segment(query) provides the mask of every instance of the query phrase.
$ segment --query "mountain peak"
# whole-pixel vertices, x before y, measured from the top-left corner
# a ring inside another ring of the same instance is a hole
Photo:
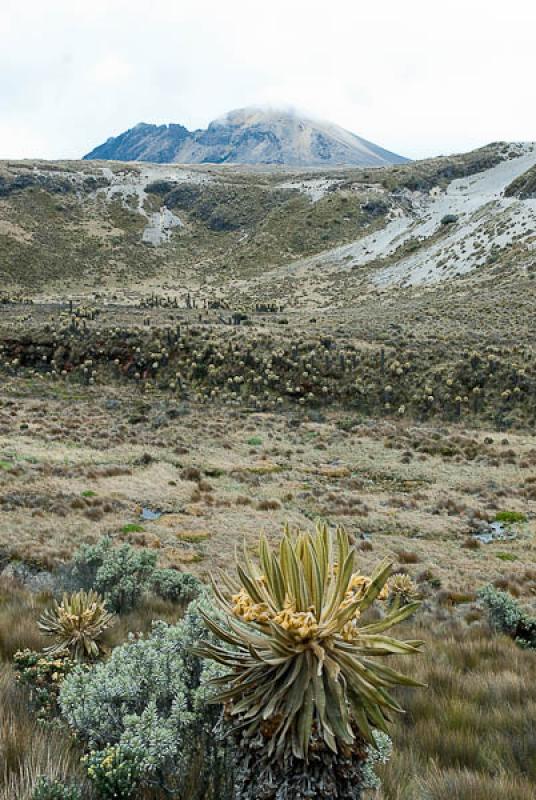
[[[210,123],[207,128],[191,132],[181,125],[173,123],[159,126],[142,123],[97,147],[83,158],[88,159],[105,159],[151,162],[265,164],[299,167],[332,166],[381,166],[408,161],[403,157],[392,153],[332,123],[313,119],[295,111],[251,106],[230,111]]]

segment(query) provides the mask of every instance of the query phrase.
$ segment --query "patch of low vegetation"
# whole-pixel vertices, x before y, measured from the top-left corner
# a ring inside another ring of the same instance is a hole
[[[536,166],[531,168],[513,181],[505,190],[505,196],[510,197],[516,197],[520,199],[532,199],[536,197]]]
[[[510,524],[523,523],[527,521],[527,517],[525,513],[514,511],[500,511],[495,515],[495,520],[504,524]]]
[[[122,532],[126,534],[133,533],[141,533],[145,530],[142,525],[135,523],[126,523],[122,528]]]

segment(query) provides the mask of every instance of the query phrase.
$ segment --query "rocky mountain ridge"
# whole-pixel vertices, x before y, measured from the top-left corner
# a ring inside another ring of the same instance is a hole
[[[87,160],[108,159],[112,160],[169,163],[259,164],[277,166],[308,167],[345,166],[384,166],[390,164],[405,163],[408,159],[388,151],[334,124],[310,119],[291,112],[248,108],[233,111],[210,123],[207,128],[190,132],[181,124],[158,125],[142,123],[108,140],[83,157]]]

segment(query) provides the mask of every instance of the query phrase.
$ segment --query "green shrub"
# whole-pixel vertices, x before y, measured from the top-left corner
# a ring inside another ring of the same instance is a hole
[[[520,512],[510,511],[502,511],[497,513],[495,517],[495,521],[500,522],[506,524],[512,524],[526,522],[527,520],[526,515]]]
[[[155,594],[165,600],[181,603],[189,603],[198,596],[201,590],[202,586],[201,582],[194,576],[188,573],[184,573],[171,569],[156,569],[152,576],[151,582],[152,588]]]
[[[112,758],[112,763],[116,766],[126,760],[134,764],[139,774],[142,785],[165,786],[181,797],[225,800],[228,795],[230,777],[227,762],[228,756],[214,730],[220,716],[216,706],[206,704],[210,692],[205,685],[207,679],[219,674],[219,668],[203,662],[191,652],[194,643],[208,636],[200,618],[199,605],[208,605],[208,600],[204,597],[191,604],[183,620],[179,624],[171,626],[161,622],[154,623],[152,634],[144,639],[132,639],[127,643],[114,649],[108,661],[98,665],[90,671],[74,670],[64,682],[59,699],[62,712],[73,731],[94,751],[102,751],[108,748],[119,748],[120,759]],[[90,761],[100,777],[96,764],[100,756],[94,756]]]
[[[117,612],[129,611],[138,605],[149,586],[149,582],[156,566],[157,553],[146,549],[136,549],[126,543],[116,548],[109,537],[105,537],[95,545],[83,545],[74,555],[70,578],[77,588],[88,590],[93,589],[104,597],[110,609]]]
[[[482,588],[478,593],[479,598],[487,609],[491,625],[497,630],[511,637],[522,646],[536,649],[536,618],[530,617],[519,605],[509,593],[497,590],[493,586],[489,585]]]
[[[27,649],[14,653],[13,664],[17,682],[29,689],[31,701],[39,719],[49,719],[58,713],[58,699],[61,686],[64,679],[76,667],[76,662],[70,658],[67,652],[57,654],[53,656]]]
[[[78,787],[74,785],[66,785],[60,782],[43,777],[38,780],[32,796],[32,800],[81,800],[82,796]]]
[[[191,574],[169,569],[156,568],[157,553],[145,548],[135,548],[126,543],[115,548],[110,537],[105,537],[95,545],[83,545],[75,554],[72,562],[66,570],[64,577],[64,586],[71,591],[77,589],[94,590],[103,596],[111,610],[118,612],[127,612],[138,606],[145,595],[152,592],[164,600],[180,603],[188,603],[198,595],[202,587],[201,582]]]
[[[111,746],[99,751],[92,751],[82,760],[87,769],[88,776],[94,785],[99,798],[103,800],[127,800],[135,795],[140,783],[140,773],[135,759],[118,746]]]
[[[136,523],[127,523],[121,529],[123,533],[134,533],[143,532],[144,530],[143,526]]]

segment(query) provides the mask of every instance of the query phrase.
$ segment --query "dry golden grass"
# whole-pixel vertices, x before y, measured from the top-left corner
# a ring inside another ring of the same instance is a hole
[[[506,637],[492,635],[486,627],[475,626],[471,628],[457,624],[440,626],[431,619],[428,625],[422,625],[412,631],[427,642],[423,656],[414,662],[414,677],[427,683],[429,688],[421,691],[400,690],[399,695],[407,712],[402,718],[397,718],[393,730],[394,750],[392,759],[381,771],[384,800],[498,800],[506,797],[513,800],[530,800],[536,791],[536,662],[533,651],[522,650]]]
[[[0,666],[0,800],[30,800],[38,779],[42,777],[63,781],[76,778],[83,780],[82,772],[79,764],[80,752],[70,737],[55,727],[43,727],[37,723],[29,707],[27,694],[16,685],[12,669],[8,665]]]
[[[507,581],[520,596],[532,596],[536,581],[525,576],[536,556],[534,468],[522,465],[536,450],[536,437],[529,433],[498,434],[484,430],[469,431],[460,426],[417,425],[407,421],[348,419],[347,413],[327,411],[317,419],[272,413],[246,415],[234,409],[187,407],[180,417],[173,416],[177,404],[163,398],[148,402],[116,388],[108,391],[118,408],[105,413],[101,390],[82,389],[83,402],[57,388],[55,396],[36,403],[32,397],[14,394],[0,412],[10,422],[0,432],[0,506],[3,522],[0,545],[7,555],[47,567],[69,558],[76,546],[110,533],[116,540],[157,549],[162,566],[174,566],[204,575],[210,568],[230,565],[237,538],[254,542],[260,529],[275,537],[286,522],[306,528],[314,518],[324,518],[332,524],[342,524],[358,542],[363,532],[369,536],[367,550],[362,550],[364,567],[387,554],[414,576],[430,568],[446,590],[463,591],[489,581]],[[517,539],[474,547],[470,532],[502,511],[517,511],[528,515],[528,522],[516,526]],[[445,455],[436,443],[461,441],[475,440],[476,457]],[[159,521],[140,520],[142,506],[167,512]],[[144,420],[133,426],[129,421],[144,403]],[[263,443],[253,448],[247,443],[254,435]]]
[[[28,648],[34,650],[41,650],[47,643],[37,627],[36,623],[42,611],[50,602],[50,597],[46,595],[37,595],[24,591],[14,582],[0,579],[0,662],[9,661],[17,650]]]

